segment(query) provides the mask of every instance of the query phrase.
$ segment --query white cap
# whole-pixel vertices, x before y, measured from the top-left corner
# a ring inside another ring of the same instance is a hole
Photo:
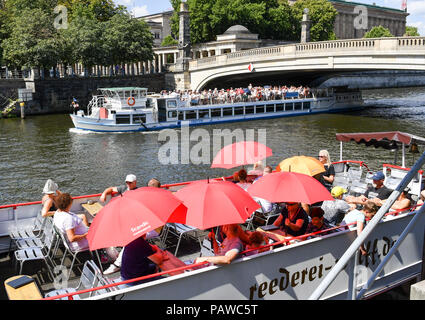
[[[127,174],[125,181],[128,182],[133,182],[137,180],[135,175],[133,174],[129,174],[128,176]]]
[[[53,180],[49,179],[48,179],[45,184],[45,185],[43,189],[43,193],[46,194],[54,194],[58,190],[58,186]]]

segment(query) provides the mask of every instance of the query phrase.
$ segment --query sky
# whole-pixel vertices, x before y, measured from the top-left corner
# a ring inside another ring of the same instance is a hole
[[[136,17],[172,10],[171,4],[169,0],[115,0],[115,4],[121,4],[126,6],[128,10],[133,12]],[[407,18],[407,25],[418,27],[419,33],[423,36],[425,36],[425,0],[407,0],[407,10],[410,14]],[[353,2],[371,4],[375,3],[375,5],[393,8],[400,9],[402,4],[402,0],[357,0]]]

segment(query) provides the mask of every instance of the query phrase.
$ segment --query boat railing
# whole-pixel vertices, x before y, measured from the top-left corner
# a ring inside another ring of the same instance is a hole
[[[356,294],[357,289],[356,285],[357,281],[355,273],[356,267],[356,262],[355,255],[360,246],[373,231],[380,221],[387,213],[399,196],[425,163],[425,151],[405,176],[383,205],[369,222],[364,229],[353,242],[336,264],[330,271],[308,299],[311,300],[318,300],[332,283],[347,264],[350,264],[351,274],[348,285],[348,300],[361,299],[366,292],[372,285],[375,281],[377,277],[403,241],[414,226],[416,222],[425,210],[425,206],[423,204],[418,211],[414,212],[415,215],[406,227],[398,239],[394,244],[388,253],[380,263],[373,274],[369,278],[358,294]]]
[[[95,95],[97,96],[93,96],[87,107],[87,110],[88,114],[91,114],[92,110],[93,107],[97,108],[106,107],[107,102],[104,96],[102,95]]]

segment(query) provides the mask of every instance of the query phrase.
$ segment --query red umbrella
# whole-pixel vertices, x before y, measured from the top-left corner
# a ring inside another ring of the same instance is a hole
[[[237,223],[244,223],[251,214],[260,207],[245,190],[231,182],[224,181],[210,182],[202,179],[202,181],[194,182],[176,192],[175,196],[184,202],[188,209],[185,224],[204,230],[216,226]]]
[[[316,179],[308,175],[294,172],[275,172],[263,176],[248,188],[248,193],[253,196],[265,199],[271,202],[298,202],[310,204],[326,200],[334,200],[329,191]]]
[[[169,222],[183,223],[185,220],[187,209],[180,200],[175,197],[170,191],[158,188],[150,187],[144,187],[133,190],[127,191],[121,196],[113,198],[95,217],[89,229],[87,239],[89,244],[90,250],[94,250],[114,246],[124,246],[143,235]]]
[[[215,157],[211,166],[211,168],[223,168],[228,169],[242,165],[253,164],[259,161],[272,155],[272,150],[268,147],[263,144],[253,141],[243,141],[235,143],[226,146],[219,151]]]

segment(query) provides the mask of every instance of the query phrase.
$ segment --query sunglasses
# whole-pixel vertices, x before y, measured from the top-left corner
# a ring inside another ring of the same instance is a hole
[[[297,205],[297,203],[286,203],[287,206],[292,206]]]
[[[322,158],[326,158],[326,156],[320,156],[320,155],[317,157]]]

